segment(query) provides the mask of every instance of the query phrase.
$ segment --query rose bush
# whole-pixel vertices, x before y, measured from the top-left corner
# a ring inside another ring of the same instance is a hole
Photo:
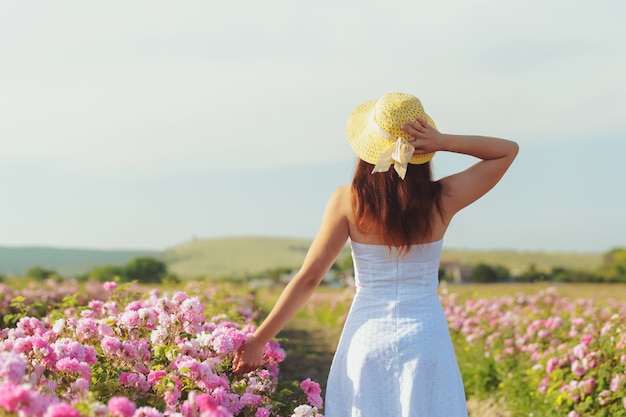
[[[527,416],[626,416],[626,306],[612,301],[603,306],[586,299],[572,300],[558,295],[553,287],[532,295],[519,294],[503,297],[461,300],[454,294],[443,294],[441,298],[451,331],[468,394],[479,396],[495,395],[506,399],[514,415]]]
[[[82,304],[59,288],[59,294],[48,294],[47,300],[52,300],[45,309],[35,310],[24,308],[26,297],[14,294],[12,311],[3,313],[7,323],[16,326],[0,329],[0,415],[49,417],[56,416],[120,416],[124,417],[157,416],[205,417],[226,416],[265,417],[281,415],[321,416],[320,410],[322,403],[318,384],[309,380],[303,381],[299,394],[289,390],[278,390],[278,365],[284,358],[284,352],[276,341],[265,345],[265,363],[262,368],[244,375],[235,375],[232,371],[232,361],[235,351],[255,329],[254,320],[256,313],[249,296],[237,296],[225,292],[223,287],[211,286],[202,297],[179,291],[168,297],[154,289],[142,297],[132,285],[121,287],[110,281],[100,288],[97,295]],[[29,312],[40,313],[40,317],[28,316]]]

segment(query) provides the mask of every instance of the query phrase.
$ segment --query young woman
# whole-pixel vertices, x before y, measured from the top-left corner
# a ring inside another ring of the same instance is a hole
[[[285,289],[267,318],[237,353],[233,367],[239,373],[251,371],[262,364],[263,346],[274,337],[308,300],[349,239],[354,260],[356,292],[329,374],[325,402],[326,417],[467,417],[463,386],[444,314],[438,298],[438,268],[444,235],[454,215],[489,191],[502,177],[517,155],[518,145],[512,141],[490,137],[444,134],[439,132],[417,98],[409,94],[391,93],[357,107],[349,117],[346,130],[349,141],[359,160],[352,184],[337,188],[328,202],[320,228],[298,273]],[[470,155],[480,160],[466,170],[436,181],[432,180],[430,162],[434,154],[442,151]]]

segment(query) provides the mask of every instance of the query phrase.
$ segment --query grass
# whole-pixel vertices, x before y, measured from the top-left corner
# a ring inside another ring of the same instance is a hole
[[[532,294],[536,293],[549,287],[554,287],[560,296],[575,299],[591,299],[596,302],[603,303],[613,300],[620,301],[626,301],[626,284],[571,283],[547,283],[513,283],[491,284],[440,284],[440,291],[446,290],[450,293],[455,293],[464,298],[486,298],[513,295],[517,293]]]

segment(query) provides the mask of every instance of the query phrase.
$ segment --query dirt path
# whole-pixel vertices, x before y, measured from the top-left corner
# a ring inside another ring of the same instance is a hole
[[[282,347],[286,352],[286,359],[280,366],[280,379],[300,382],[308,377],[319,383],[324,393],[326,381],[333,356],[340,334],[340,330],[331,329],[322,325],[315,320],[297,318],[292,320],[278,336]]]
[[[278,336],[282,347],[286,352],[286,359],[280,366],[280,380],[285,381],[294,381],[298,383],[306,378],[310,378],[319,383],[324,393],[329,369],[340,334],[340,330],[331,329],[322,325],[315,320],[294,318]],[[491,400],[483,401],[471,398],[468,402],[469,417],[510,417],[510,413],[506,412],[503,405]]]

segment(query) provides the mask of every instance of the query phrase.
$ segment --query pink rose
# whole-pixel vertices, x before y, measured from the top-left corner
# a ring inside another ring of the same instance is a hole
[[[109,412],[112,416],[121,417],[132,417],[136,410],[136,405],[126,397],[116,396],[118,397],[113,397],[108,401],[107,405]]]
[[[579,386],[582,390],[583,394],[588,395],[592,393],[594,391],[596,383],[596,379],[592,377],[587,379],[580,382]]]
[[[315,382],[308,378],[300,383],[300,387],[305,393],[307,397],[308,402],[312,405],[316,407],[322,407],[323,403],[321,396],[321,389],[318,383]]]
[[[580,377],[584,376],[587,371],[583,365],[579,360],[575,360],[572,363],[571,367],[571,371],[579,377]]]
[[[555,369],[559,368],[559,362],[558,358],[552,357],[547,362],[546,366],[546,370],[547,374],[551,374]]]
[[[18,406],[22,404],[27,404],[30,398],[29,391],[23,386],[19,385],[5,384],[0,384],[0,407],[9,412],[14,412],[18,410]]]
[[[43,417],[81,417],[78,411],[69,405],[64,403],[56,403],[58,404],[53,404],[48,407]]]

